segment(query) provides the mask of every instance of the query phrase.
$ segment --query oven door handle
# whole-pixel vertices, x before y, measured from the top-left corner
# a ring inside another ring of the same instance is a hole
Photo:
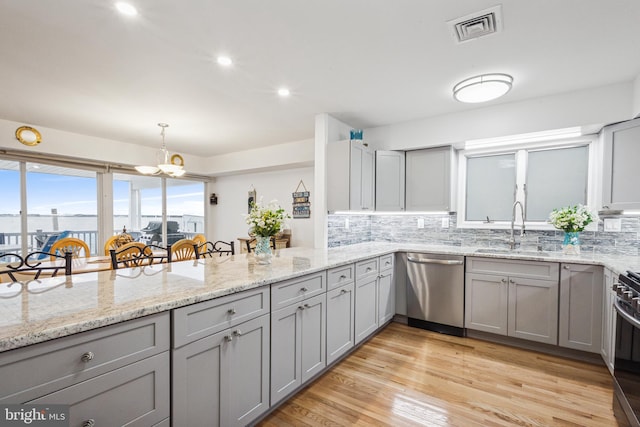
[[[635,317],[627,313],[621,305],[620,301],[616,297],[616,300],[614,306],[615,309],[618,313],[620,315],[627,321],[637,328],[640,328],[640,320],[635,318]]]

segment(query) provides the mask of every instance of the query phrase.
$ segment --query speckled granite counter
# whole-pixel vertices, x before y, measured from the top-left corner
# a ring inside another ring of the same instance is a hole
[[[566,256],[560,253],[533,254],[529,253],[479,253],[477,248],[388,243],[366,243],[355,245],[328,249],[290,248],[277,251],[272,264],[265,266],[255,264],[252,255],[243,254],[234,256],[156,265],[147,267],[90,273],[32,281],[27,283],[0,284],[0,352],[88,330],[262,286],[302,275],[396,251],[441,253],[498,258],[512,258],[603,265],[618,274],[628,269],[640,271],[640,257],[591,256]]]

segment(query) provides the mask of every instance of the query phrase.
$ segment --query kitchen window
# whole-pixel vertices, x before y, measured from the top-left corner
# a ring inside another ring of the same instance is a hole
[[[460,174],[458,226],[470,228],[506,228],[510,226],[514,203],[518,200],[524,207],[527,227],[541,229],[554,228],[547,223],[549,213],[555,208],[576,204],[595,205],[595,172],[594,163],[596,139],[592,137],[584,137],[578,140],[563,143],[558,141],[539,143],[533,143],[512,148],[485,150],[468,150],[461,153],[459,166]],[[519,209],[516,210],[516,221],[521,222]]]

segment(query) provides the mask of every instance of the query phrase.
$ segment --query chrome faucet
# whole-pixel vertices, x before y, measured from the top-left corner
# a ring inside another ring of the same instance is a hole
[[[512,207],[512,215],[510,231],[509,246],[511,250],[515,249],[516,242],[514,236],[514,228],[516,216],[516,206],[518,205],[520,206],[520,210],[522,221],[521,231],[520,236],[524,236],[525,232],[525,217],[523,205],[520,201],[515,201]]]

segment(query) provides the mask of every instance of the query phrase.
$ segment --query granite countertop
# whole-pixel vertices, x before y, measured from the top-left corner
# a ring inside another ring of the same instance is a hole
[[[0,284],[0,352],[144,316],[250,289],[330,268],[397,251],[439,253],[470,256],[603,265],[618,274],[627,270],[640,270],[640,257],[628,257],[604,255],[587,255],[569,256],[558,253],[515,252],[511,253],[479,253],[477,248],[377,242],[360,244],[329,249],[289,248],[276,251],[272,264],[266,266],[255,264],[252,254],[245,254],[155,265],[145,267],[72,275],[11,284]]]

